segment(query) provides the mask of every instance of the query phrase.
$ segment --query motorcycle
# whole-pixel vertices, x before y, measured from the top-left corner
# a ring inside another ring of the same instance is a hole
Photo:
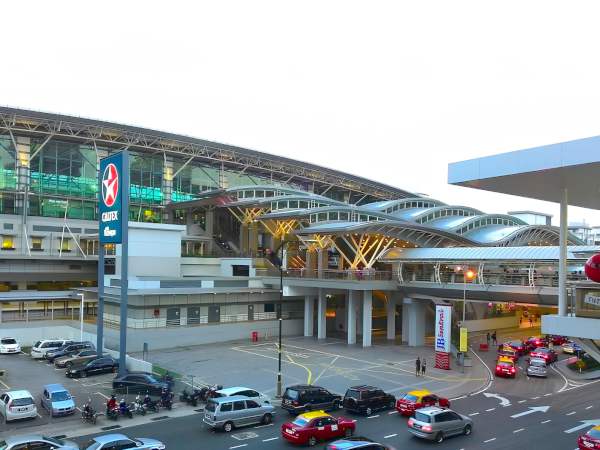
[[[133,414],[132,411],[127,403],[123,401],[121,401],[118,407],[118,411],[121,416],[125,416],[129,418],[133,418]]]
[[[217,396],[216,392],[223,389],[223,385],[212,385],[214,386],[205,387],[201,389],[201,398],[203,402],[205,402],[212,398],[218,397]]]
[[[198,401],[202,399],[202,391],[203,390],[194,388],[192,392],[188,392],[185,388],[179,397],[179,400],[188,404],[195,407],[198,403]]]
[[[106,415],[107,419],[115,421],[118,420],[119,416],[120,416],[119,407],[117,404],[115,407],[111,408],[107,408],[106,413]]]
[[[146,415],[146,407],[145,409],[141,398],[140,395],[137,395],[134,402],[131,403],[129,407],[133,414]]]
[[[170,410],[172,409],[173,399],[173,393],[167,391],[166,395],[161,396],[161,397],[158,403],[161,408],[167,408],[165,409]]]
[[[148,411],[158,413],[160,408],[159,403],[160,402],[151,400],[149,396],[146,396],[143,401],[142,404],[147,413]]]
[[[81,413],[82,422],[85,423],[90,423],[95,425],[99,414],[95,411],[91,405],[91,402],[84,404],[82,408]]]

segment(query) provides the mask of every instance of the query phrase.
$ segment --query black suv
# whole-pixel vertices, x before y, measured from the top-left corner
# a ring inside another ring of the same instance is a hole
[[[83,342],[74,342],[68,343],[56,349],[50,350],[46,353],[45,357],[49,363],[53,363],[55,359],[64,356],[72,355],[78,353],[83,350],[94,350],[95,346],[90,342],[85,341]]]
[[[343,399],[343,406],[346,410],[363,414],[370,415],[373,411],[385,409],[394,409],[396,400],[394,396],[386,393],[382,390],[376,387],[365,385],[351,387],[347,390]]]
[[[333,394],[321,387],[309,385],[295,385],[287,388],[282,397],[282,403],[281,407],[286,410],[291,414],[296,414],[313,410],[325,410],[340,409],[342,400],[340,395]]]

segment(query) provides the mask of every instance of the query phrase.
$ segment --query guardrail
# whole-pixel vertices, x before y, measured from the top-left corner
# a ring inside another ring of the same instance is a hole
[[[308,270],[303,268],[295,269],[283,269],[283,278],[325,279],[330,280],[365,281],[389,281],[393,279],[393,273],[390,271],[379,271],[370,269],[358,270],[336,270],[328,269],[319,271],[317,270]],[[263,276],[280,277],[279,271],[269,268],[256,268],[256,276]]]

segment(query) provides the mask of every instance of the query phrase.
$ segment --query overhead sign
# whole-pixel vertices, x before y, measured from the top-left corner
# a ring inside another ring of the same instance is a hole
[[[122,232],[123,220],[125,220],[125,226],[127,226],[128,212],[123,210],[123,203],[122,199],[123,195],[128,195],[129,190],[124,181],[125,177],[123,171],[125,166],[124,161],[125,155],[123,151],[100,160],[99,219],[99,239],[101,244],[117,244],[122,243]]]
[[[450,353],[451,335],[451,315],[452,307],[445,305],[436,305],[435,334],[435,352],[441,352]]]
[[[587,293],[584,297],[584,303],[595,306],[599,306],[600,308],[600,296],[598,292],[590,292],[592,293]]]

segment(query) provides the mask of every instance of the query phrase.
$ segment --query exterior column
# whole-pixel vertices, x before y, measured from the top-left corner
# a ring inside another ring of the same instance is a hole
[[[304,299],[304,337],[312,337],[314,332],[313,325],[314,297],[306,295]]]
[[[390,293],[388,300],[387,307],[387,340],[395,340],[396,334],[396,298],[395,293]]]
[[[315,266],[317,262],[315,258],[317,254],[313,251],[306,250],[306,262],[305,266],[306,270],[306,277],[311,278],[315,277]]]
[[[318,278],[322,278],[323,276],[323,271],[327,269],[328,265],[328,260],[327,262],[328,254],[327,249],[323,248],[319,248],[317,252],[317,264]]]
[[[248,225],[244,224],[240,224],[240,250],[242,254],[246,254],[248,251],[248,239],[249,235],[248,230]],[[276,250],[275,248],[274,251]]]
[[[367,290],[363,292],[363,347],[370,347],[372,342],[372,290]]]
[[[173,184],[173,178],[174,170],[172,157],[166,156],[163,162],[163,173],[162,184],[163,206],[172,202]],[[163,223],[169,223],[169,214],[166,209],[164,209],[163,218]]]
[[[349,345],[356,344],[356,324],[357,320],[356,309],[356,297],[358,292],[350,289],[347,293],[348,302],[347,300],[347,342]]]
[[[318,294],[318,308],[317,327],[318,339],[326,339],[326,314],[327,302],[324,290],[319,287]]]
[[[253,256],[257,254],[258,242],[258,223],[256,222],[252,222],[249,226],[249,243],[248,245],[249,249],[249,253]]]
[[[409,311],[410,305],[403,300],[402,309],[402,331],[401,329],[402,335],[402,343],[408,343],[409,335],[410,324],[409,319]]]
[[[411,347],[424,346],[425,330],[425,307],[424,302],[414,299],[405,299],[405,300],[410,300],[409,305],[409,317],[410,327],[408,335],[408,345]]]
[[[567,290],[566,286],[567,276],[567,254],[568,232],[568,193],[566,188],[563,188],[560,206],[560,224],[559,247],[559,270],[558,303],[558,316],[567,316]]]

